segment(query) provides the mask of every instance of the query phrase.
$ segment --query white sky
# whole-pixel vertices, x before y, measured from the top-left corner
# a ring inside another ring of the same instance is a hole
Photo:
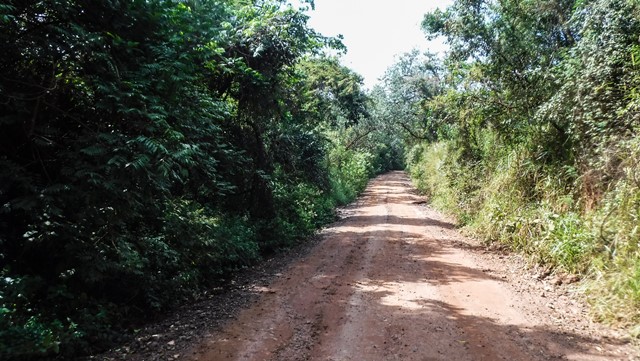
[[[371,88],[384,73],[387,68],[395,62],[395,56],[409,51],[415,48],[441,53],[447,48],[441,41],[427,41],[420,27],[424,14],[438,8],[445,9],[453,0],[315,0],[315,11],[310,11],[309,25],[325,36],[335,36],[341,33],[344,37],[343,41],[347,48],[347,54],[342,60],[343,64],[351,68],[364,77],[366,87]]]

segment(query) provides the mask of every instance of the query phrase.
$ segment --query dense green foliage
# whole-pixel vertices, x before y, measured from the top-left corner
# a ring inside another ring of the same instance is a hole
[[[305,13],[280,0],[230,1],[133,0],[123,1],[43,0],[7,0],[0,2],[0,278],[0,359],[26,359],[50,355],[73,355],[105,346],[132,321],[194,298],[205,288],[221,283],[231,271],[250,265],[265,253],[291,245],[332,218],[334,206],[350,201],[365,185],[370,176],[391,166],[384,149],[354,143],[351,134],[368,124],[370,102],[361,87],[362,78],[320,53],[326,47],[341,48],[338,40],[325,38],[307,27]]]
[[[632,0],[546,1],[484,0],[457,0],[450,8],[425,15],[423,25],[428,37],[443,36],[451,47],[442,64],[433,59],[423,59],[423,67],[442,68],[439,86],[404,105],[423,108],[418,124],[429,131],[427,141],[410,141],[407,159],[412,175],[421,189],[431,195],[435,204],[456,214],[462,223],[488,241],[499,241],[531,255],[532,259],[568,272],[581,274],[590,280],[590,295],[597,317],[637,327],[640,323],[640,165],[640,97],[640,3]]]
[[[423,24],[428,37],[444,36],[451,48],[445,60],[412,51],[387,70],[383,83],[367,95],[362,89],[362,78],[323,53],[325,48],[343,49],[339,40],[323,37],[308,27],[306,15],[283,0],[145,0],[111,1],[61,0],[0,0],[0,317],[0,358],[9,360],[82,354],[105,347],[134,322],[198,297],[205,289],[222,284],[229,274],[256,262],[263,255],[293,245],[332,218],[334,207],[352,201],[373,174],[408,166],[417,184],[439,206],[456,214],[461,222],[490,242],[499,241],[531,255],[533,260],[590,278],[594,309],[599,317],[637,327],[640,322],[640,51],[640,4],[633,0],[528,1],[458,0],[448,9],[427,14]]]

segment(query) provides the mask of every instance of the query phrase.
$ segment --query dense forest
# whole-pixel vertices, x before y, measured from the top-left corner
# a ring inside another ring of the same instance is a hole
[[[398,166],[399,144],[369,138],[370,98],[362,89],[362,79],[324,52],[344,50],[340,40],[321,36],[307,26],[307,14],[283,1],[207,1],[135,0],[131,1],[19,0],[0,2],[0,359],[80,354],[106,346],[134,321],[196,298],[209,287],[223,284],[229,273],[248,266],[266,254],[298,242],[333,217],[334,206],[351,201],[372,175]]]
[[[208,288],[224,286],[232,273],[253,265],[266,255],[293,246],[334,218],[334,207],[351,202],[375,174],[405,167],[434,205],[456,216],[460,224],[489,243],[502,244],[529,255],[531,262],[583,277],[596,318],[626,326],[640,335],[640,4],[635,0],[456,0],[451,7],[426,14],[422,25],[427,38],[444,37],[450,49],[444,57],[412,51],[399,57],[376,87],[366,92],[361,76],[341,64],[336,55],[346,50],[340,39],[324,37],[306,24],[313,1],[294,6],[284,0],[3,0],[0,6],[0,358],[9,360],[80,355],[103,349],[130,331],[131,325],[200,297]]]

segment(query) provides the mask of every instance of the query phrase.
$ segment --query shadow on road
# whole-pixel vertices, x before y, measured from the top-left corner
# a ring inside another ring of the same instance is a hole
[[[377,328],[385,333],[379,338],[386,340],[384,347],[384,359],[421,360],[497,360],[540,360],[563,359],[592,360],[619,359],[612,347],[605,349],[593,347],[603,343],[602,339],[564,330],[548,322],[541,322],[540,315],[523,314],[536,309],[517,306],[521,301],[504,290],[505,279],[491,274],[466,259],[464,252],[487,251],[484,247],[474,246],[461,241],[461,236],[451,236],[454,224],[429,217],[420,217],[415,208],[422,198],[409,193],[410,182],[402,175],[403,181],[388,181],[399,176],[393,175],[380,184],[374,183],[368,189],[358,206],[358,210],[328,232],[337,244],[346,249],[353,248],[358,256],[351,259],[361,271],[352,286],[353,292],[360,300],[352,303],[367,308],[361,313],[368,316],[370,321],[360,321],[364,334],[368,328]],[[608,346],[624,345],[624,341],[608,339]],[[383,205],[389,212],[384,216],[377,214]],[[495,303],[487,303],[493,295]]]

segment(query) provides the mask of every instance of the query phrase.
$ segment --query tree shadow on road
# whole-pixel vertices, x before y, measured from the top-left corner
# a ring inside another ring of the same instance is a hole
[[[455,229],[455,224],[430,218],[417,218],[401,217],[390,215],[384,216],[384,220],[381,219],[375,224],[380,226],[387,225],[416,226],[427,226],[443,228],[448,230]],[[356,222],[360,224],[374,224],[371,219],[383,217],[381,216],[372,216],[352,215],[341,219],[345,221]]]
[[[376,258],[388,258],[392,257],[400,262],[384,267],[384,271],[398,271],[388,276],[390,280],[406,282],[427,282],[440,285],[473,280],[492,280],[500,282],[504,280],[477,269],[441,260],[453,251],[450,247],[442,245],[443,240],[434,239],[426,240],[423,234],[400,231],[382,230],[370,231],[364,226],[361,231],[338,231],[327,236],[337,238],[333,241],[340,247],[347,249],[353,247],[358,253],[353,261],[364,262],[367,243],[377,240],[391,244],[381,247],[380,251],[372,255],[374,262]],[[410,253],[402,250],[407,248],[411,249]],[[390,252],[396,253],[392,256],[388,254]]]
[[[334,242],[345,249],[353,248],[357,254],[352,262],[360,262],[363,268],[363,275],[353,285],[354,293],[361,293],[374,302],[374,307],[367,311],[379,315],[381,319],[400,319],[402,324],[416,331],[381,323],[387,333],[416,333],[415,338],[432,343],[436,353],[425,356],[419,360],[437,359],[442,360],[455,359],[453,349],[457,349],[460,354],[472,354],[475,360],[536,360],[569,359],[587,360],[622,359],[623,355],[617,354],[617,348],[627,343],[618,339],[601,339],[554,325],[548,318],[545,322],[505,321],[505,317],[488,317],[472,314],[469,310],[433,297],[408,297],[408,289],[426,289],[487,282],[502,284],[507,280],[480,268],[450,261],[452,253],[459,252],[461,248],[471,251],[485,251],[485,247],[475,247],[437,232],[428,233],[403,231],[401,226],[440,227],[451,230],[452,224],[433,219],[406,218],[394,216],[356,216],[349,217],[349,223],[363,225],[342,230],[338,227],[330,237],[335,236]],[[398,359],[413,359],[407,350],[411,345],[411,340],[393,345],[386,345]],[[369,256],[365,253],[371,242],[378,242]],[[365,270],[368,264],[379,265],[384,267],[372,266]],[[503,310],[496,309],[496,315]],[[386,339],[394,339],[392,334]]]
[[[420,298],[411,299],[412,306],[390,304],[386,300],[393,296],[393,292],[385,291],[370,291],[368,295],[379,301],[373,311],[387,318],[395,318],[397,324],[405,327],[388,324],[384,326],[388,339],[400,341],[386,345],[389,353],[394,354],[401,359],[416,359],[411,357],[412,340],[419,339],[421,343],[429,344],[428,355],[423,355],[419,360],[438,360],[469,359],[461,355],[471,355],[472,360],[605,360],[617,360],[628,359],[632,356],[619,353],[619,349],[628,343],[622,340],[607,338],[605,346],[602,339],[583,334],[561,330],[549,325],[528,325],[504,323],[496,318],[486,317],[469,314],[468,310],[439,300]]]

